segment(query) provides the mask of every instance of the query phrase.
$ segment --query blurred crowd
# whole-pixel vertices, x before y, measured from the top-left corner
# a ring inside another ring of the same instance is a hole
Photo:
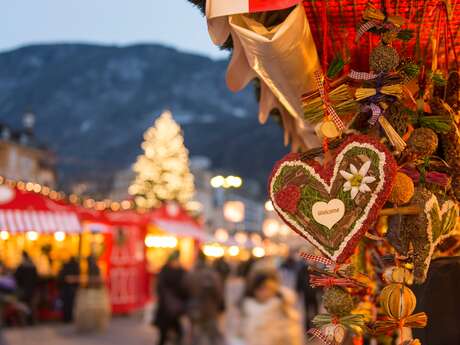
[[[318,300],[317,291],[309,287],[307,267],[294,253],[285,259],[267,257],[258,259],[253,257],[245,261],[228,261],[222,257],[211,261],[200,252],[193,268],[186,270],[181,264],[178,252],[173,252],[155,279],[155,307],[150,321],[157,331],[157,344],[218,345],[240,343],[244,345],[299,345],[305,343],[305,330],[311,326],[311,320],[318,310]],[[79,258],[70,258],[62,267],[58,275],[56,289],[58,296],[60,316],[65,323],[74,320],[78,328],[92,327],[104,317],[94,317],[95,311],[94,305],[107,298],[101,275],[95,258],[91,256],[86,259],[86,278],[83,283]],[[23,252],[21,264],[13,271],[7,270],[0,262],[0,345],[4,345],[1,334],[2,324],[18,326],[34,325],[39,318],[38,311],[43,298],[40,292],[40,278],[35,265],[28,254]]]
[[[2,331],[2,327],[6,325],[21,326],[34,325],[39,318],[38,312],[41,304],[47,303],[49,290],[44,286],[47,282],[40,277],[36,266],[27,252],[23,252],[20,265],[13,271],[7,269],[0,261],[0,345],[3,345]],[[55,308],[61,310],[60,314],[64,322],[71,322],[75,314],[74,309],[77,292],[80,287],[99,287],[103,285],[103,282],[97,262],[96,257],[90,256],[86,259],[87,272],[85,281],[83,283],[80,268],[80,263],[77,258],[73,257],[63,264],[57,279],[55,289],[58,296],[57,301],[61,304]]]
[[[299,345],[305,343],[305,330],[310,327],[311,319],[318,311],[318,300],[317,291],[309,287],[307,267],[294,253],[285,259],[267,258],[258,259],[254,258],[241,262],[227,262],[225,258],[220,258],[209,263],[204,255],[200,255],[194,268],[188,272],[181,266],[178,254],[173,252],[159,274],[156,285],[157,301],[152,323],[158,330],[159,335],[157,344],[224,345],[237,341],[245,345]]]

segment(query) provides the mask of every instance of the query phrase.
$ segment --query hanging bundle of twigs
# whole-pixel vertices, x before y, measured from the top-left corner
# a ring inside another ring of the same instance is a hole
[[[358,108],[358,104],[353,98],[348,85],[342,84],[328,93],[328,97],[329,101],[339,116],[343,116],[348,114],[357,112]],[[312,124],[317,123],[321,121],[324,117],[324,103],[320,96],[305,100],[304,100],[303,104],[304,116],[305,120]]]

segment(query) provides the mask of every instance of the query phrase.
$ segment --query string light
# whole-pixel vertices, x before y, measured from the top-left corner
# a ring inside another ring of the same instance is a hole
[[[30,241],[35,241],[37,240],[39,236],[38,232],[34,231],[28,231],[26,234],[26,238]]]
[[[5,241],[9,239],[10,236],[8,232],[4,230],[2,231],[0,231],[0,240],[1,240]]]
[[[110,199],[106,199],[97,201],[90,197],[84,197],[74,194],[66,195],[66,193],[61,191],[56,191],[45,185],[42,185],[38,183],[19,181],[8,179],[0,175],[0,185],[4,185],[11,188],[16,188],[21,191],[27,191],[33,193],[42,195],[52,200],[64,200],[75,205],[80,205],[86,208],[96,209],[101,211],[106,210],[118,211],[122,209],[125,210],[136,208],[136,205],[131,200],[113,201]]]
[[[65,240],[66,236],[65,232],[61,231],[58,231],[54,233],[54,237],[56,241],[61,242],[63,242]]]
[[[72,193],[69,197],[69,201],[74,204],[78,202],[79,199],[77,195],[73,194]]]
[[[121,208],[121,206],[119,202],[112,202],[110,207],[112,211],[119,211]]]
[[[36,183],[33,187],[33,192],[37,193],[41,193],[40,192],[42,188],[40,184]]]
[[[151,248],[174,248],[177,246],[178,242],[177,238],[173,236],[159,236],[148,234],[150,235],[147,235],[144,242],[145,242],[146,247]]]

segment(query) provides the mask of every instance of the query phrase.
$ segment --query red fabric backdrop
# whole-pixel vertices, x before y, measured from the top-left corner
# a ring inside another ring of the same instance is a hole
[[[356,31],[362,19],[362,14],[368,3],[372,4],[382,10],[382,1],[356,0],[303,0],[304,5],[314,38],[318,49],[321,55],[323,43],[322,22],[323,6],[327,6],[328,32],[331,39],[328,43],[328,62],[333,58],[331,53],[339,49],[350,48],[352,56],[352,68],[367,70],[369,48],[376,44],[371,34],[365,34],[357,44],[354,42]],[[433,13],[434,8],[440,4],[440,0],[383,0],[389,15],[398,15],[408,20],[409,28],[414,29],[416,34],[420,26],[421,49],[425,49],[428,42],[433,28],[437,28],[436,17]],[[450,25],[455,41],[458,42],[458,34],[460,27],[460,3],[455,0],[451,0],[452,14]],[[408,43],[404,43],[402,47],[402,56],[413,56],[416,37]],[[442,29],[445,22],[445,16],[441,15],[441,24]],[[444,44],[441,40],[441,53],[444,54]],[[456,45],[457,54],[460,52],[460,46]],[[426,57],[430,58],[431,51]],[[453,60],[452,53],[449,59]]]

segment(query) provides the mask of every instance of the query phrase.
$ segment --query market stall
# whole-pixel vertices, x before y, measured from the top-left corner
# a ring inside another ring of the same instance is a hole
[[[22,251],[26,250],[31,256],[36,264],[40,275],[45,276],[51,276],[56,275],[63,261],[67,260],[70,256],[78,254],[79,246],[79,238],[82,228],[76,213],[69,207],[34,192],[29,192],[3,185],[0,189],[0,259],[7,267],[14,268],[19,264]]]
[[[147,220],[148,224],[145,242],[147,249],[147,264],[149,272],[155,273],[159,271],[166,261],[168,257],[173,251],[178,250],[180,254],[180,260],[184,267],[189,268],[193,265],[198,244],[205,240],[205,234],[201,226],[182,208],[178,205],[173,203],[167,203],[147,214]]]
[[[40,194],[24,190],[20,184],[17,189],[3,184],[0,188],[0,260],[10,269],[14,269],[20,264],[23,251],[28,253],[36,266],[39,278],[35,288],[37,301],[37,317],[43,320],[56,319],[60,317],[59,298],[57,275],[63,263],[71,257],[78,255],[80,246],[80,237],[82,229],[76,213],[69,207]]]

